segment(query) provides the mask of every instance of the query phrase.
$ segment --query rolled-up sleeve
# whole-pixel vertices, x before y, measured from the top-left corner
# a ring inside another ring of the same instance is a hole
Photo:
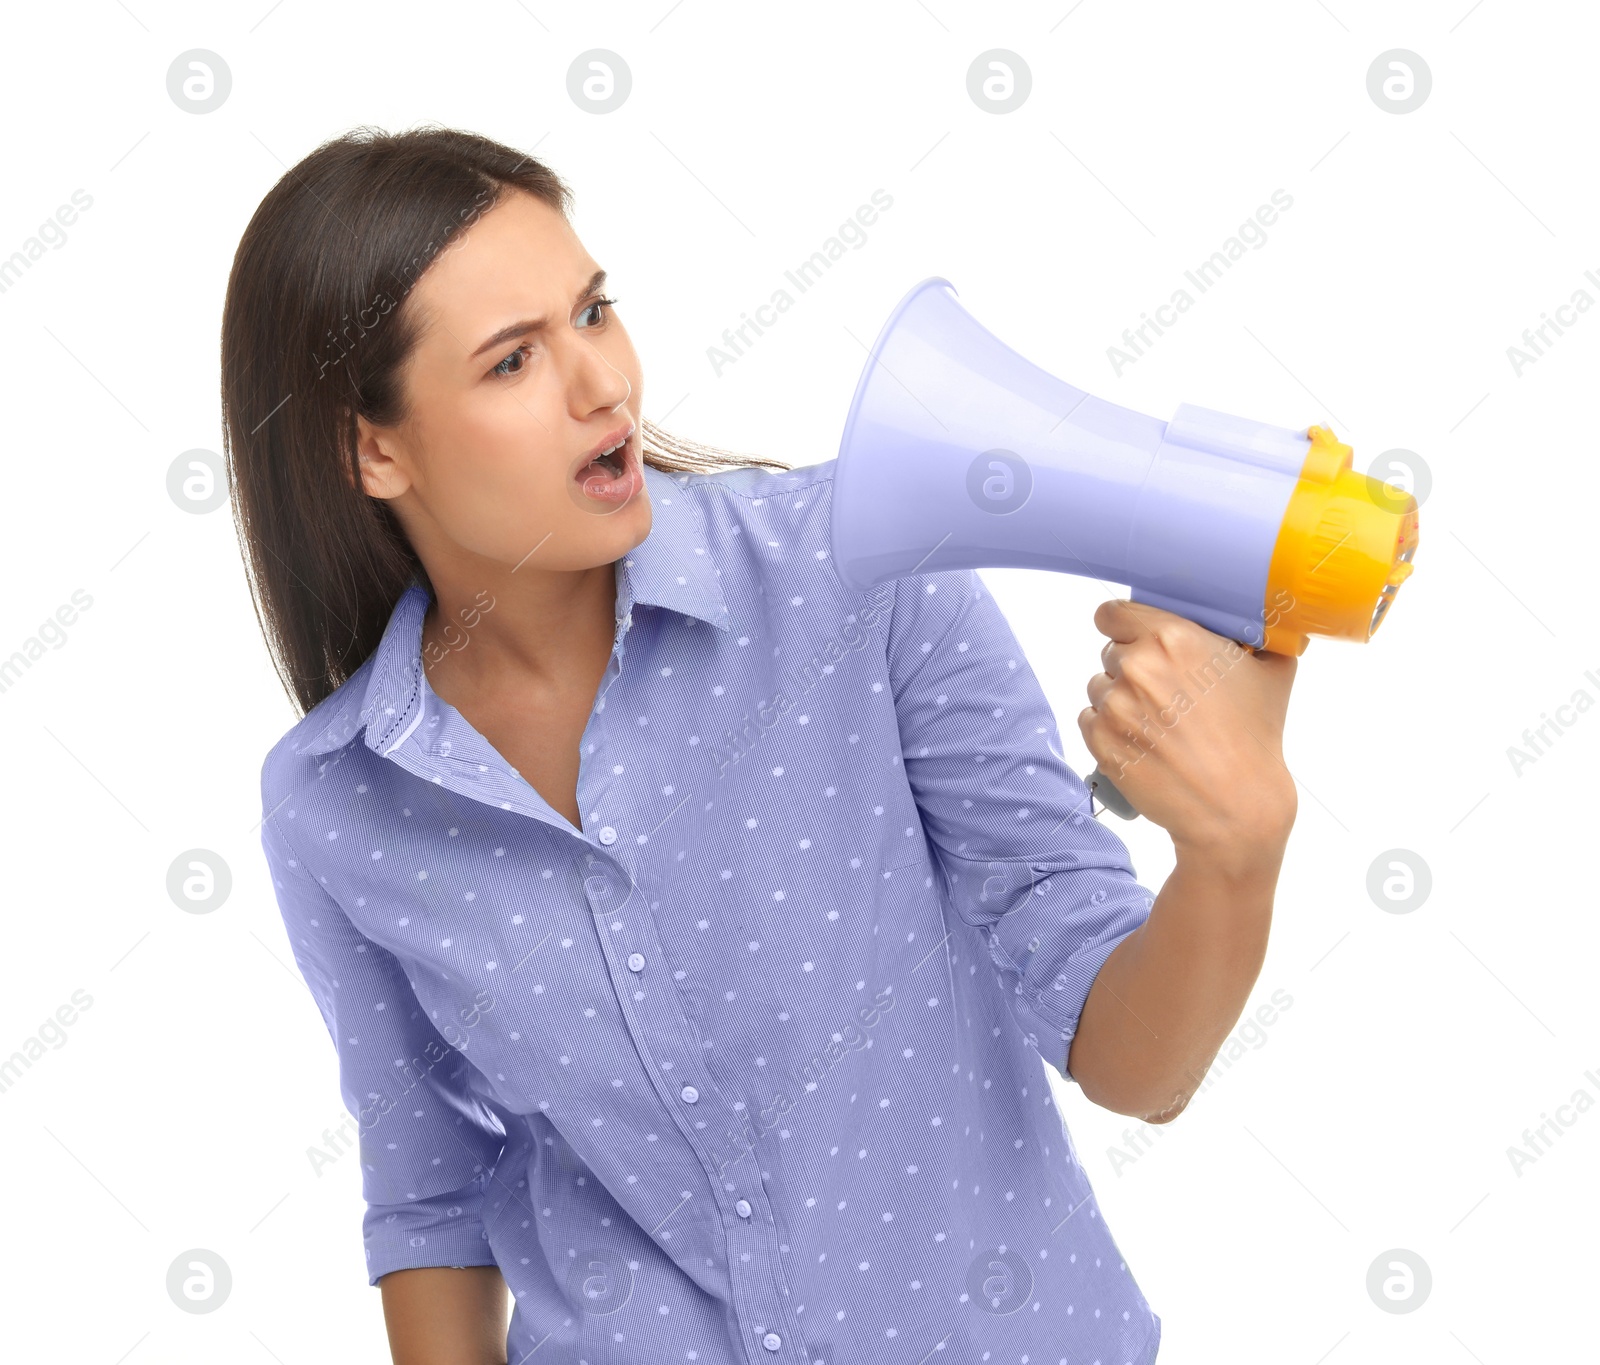
[[[908,576],[894,582],[886,641],[889,671],[907,776],[944,878],[945,894],[962,920],[982,931],[1013,1014],[1031,1045],[1068,1080],[1067,1053],[1094,978],[1113,949],[1148,919],[1154,896],[1137,880],[1124,842],[1093,817],[1089,790],[1067,763],[1053,712],[996,601],[974,569]]]
[[[482,1222],[483,1189],[504,1146],[504,1128],[465,1084],[470,1064],[458,1049],[449,1046],[423,1010],[398,959],[362,934],[300,859],[272,815],[263,820],[261,838],[292,952],[335,1046],[343,1104],[357,1122],[364,1198],[363,1234],[370,1285],[389,1272],[407,1267],[495,1265]]]

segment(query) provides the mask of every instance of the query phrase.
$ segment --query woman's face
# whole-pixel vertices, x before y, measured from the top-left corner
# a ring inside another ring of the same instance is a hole
[[[383,429],[358,418],[358,447],[366,492],[388,499],[434,583],[530,568],[571,571],[609,564],[646,539],[652,522],[643,480],[638,423],[643,384],[639,361],[624,326],[605,300],[604,276],[559,211],[523,191],[508,191],[499,204],[465,230],[431,263],[406,301],[418,323],[420,338],[401,378],[410,413],[400,425]],[[626,434],[628,439],[612,458],[623,463],[623,482],[589,466],[590,455]]]

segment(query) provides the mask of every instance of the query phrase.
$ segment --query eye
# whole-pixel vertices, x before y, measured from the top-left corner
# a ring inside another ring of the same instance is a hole
[[[525,362],[517,365],[515,369],[506,369],[508,363],[522,357],[524,352],[530,351],[531,347],[525,343],[510,353],[491,369],[490,376],[513,377],[527,367]]]
[[[611,308],[617,303],[619,299],[602,297],[593,300],[586,305],[581,316],[601,307]],[[605,319],[597,319],[596,325]]]

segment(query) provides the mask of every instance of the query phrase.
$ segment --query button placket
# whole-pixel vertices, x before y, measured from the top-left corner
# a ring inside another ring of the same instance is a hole
[[[579,740],[579,767],[576,793],[580,812],[580,826],[587,836],[589,826],[581,812],[588,811],[590,820],[598,817],[599,811],[607,808],[610,772],[605,766],[604,715],[608,693],[623,671],[622,662],[626,649],[624,638],[632,622],[631,609],[625,615],[617,617],[612,652]],[[610,846],[618,840],[618,831],[612,824],[605,824],[593,836],[603,845]],[[605,776],[593,787],[587,779],[594,767],[594,760],[599,760]]]
[[[626,1024],[662,1100],[693,1147],[707,1175],[709,1192],[719,1208],[734,1215],[723,1219],[727,1263],[737,1316],[771,1353],[783,1350],[785,1335],[767,1330],[770,1323],[787,1321],[784,1297],[788,1291],[773,1230],[755,1216],[757,1205],[729,1191],[715,1153],[709,1147],[706,1133],[713,1118],[725,1117],[731,1127],[743,1133],[741,1112],[722,1099],[700,1056],[698,1041],[674,990],[647,991],[631,983],[623,970],[636,973],[651,960],[666,961],[654,934],[655,919],[645,911],[651,902],[660,900],[655,880],[636,871],[625,897],[610,884],[624,875],[612,861],[592,852],[584,856],[585,886],[601,928],[601,939]],[[763,1201],[758,1162],[751,1160],[749,1193]],[[791,1322],[787,1340],[801,1343],[799,1331]],[[809,1356],[797,1346],[796,1364],[804,1365]],[[674,1074],[689,1071],[691,1081]],[[629,912],[618,915],[624,902]]]

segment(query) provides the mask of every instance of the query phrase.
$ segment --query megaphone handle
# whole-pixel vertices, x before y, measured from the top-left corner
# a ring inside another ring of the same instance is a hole
[[[1138,813],[1135,809],[1100,770],[1097,766],[1087,779],[1086,784],[1105,809],[1109,810],[1125,820],[1130,820],[1138,817]]]

